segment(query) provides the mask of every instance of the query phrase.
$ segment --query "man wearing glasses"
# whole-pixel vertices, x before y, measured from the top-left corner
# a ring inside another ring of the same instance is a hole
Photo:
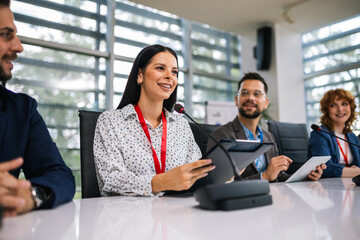
[[[262,179],[270,181],[268,182],[280,181],[284,181],[291,176],[285,172],[293,161],[286,156],[282,155],[278,156],[278,150],[273,135],[259,126],[259,121],[264,110],[266,110],[269,104],[269,100],[266,95],[268,90],[268,86],[263,77],[256,73],[249,72],[245,74],[238,84],[238,92],[235,98],[235,103],[238,108],[239,112],[233,121],[226,124],[220,127],[213,132],[212,135],[216,140],[227,139],[239,139],[256,140],[262,142],[270,142],[275,143],[273,147],[247,167],[246,167],[241,176],[247,179]],[[322,174],[324,166],[318,166],[316,171],[312,171],[308,176],[309,179],[314,180],[318,180]],[[207,147],[208,150],[215,144],[211,141],[209,141]]]

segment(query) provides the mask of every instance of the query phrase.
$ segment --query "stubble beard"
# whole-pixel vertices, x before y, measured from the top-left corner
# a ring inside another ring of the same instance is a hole
[[[10,68],[10,72],[7,74],[1,64],[0,65],[0,80],[1,82],[5,82],[11,79],[12,77],[11,70]],[[17,54],[15,53],[11,54],[7,54],[3,56],[2,57],[2,61],[6,61],[10,59],[12,60],[10,61],[14,61],[17,57]]]
[[[241,105],[239,108],[239,114],[244,117],[246,118],[253,119],[258,118],[262,113],[262,112],[258,107],[256,104],[256,110],[254,112],[250,113],[246,112]],[[247,103],[247,102],[243,104],[243,105]]]
[[[11,72],[8,74],[6,74],[2,66],[0,64],[0,80],[1,82],[5,82],[11,79],[12,75]]]

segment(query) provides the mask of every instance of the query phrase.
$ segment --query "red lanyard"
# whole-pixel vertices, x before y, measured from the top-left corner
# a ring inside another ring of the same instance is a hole
[[[152,144],[150,136],[149,131],[145,122],[145,120],[139,107],[137,103],[135,106],[135,110],[138,116],[138,118],[145,134],[147,137],[151,145],[153,156],[155,168],[157,174],[163,173],[165,172],[166,156],[166,152],[167,132],[167,121],[164,113],[162,110],[162,119],[163,127],[162,132],[161,153],[161,167],[160,167],[158,158],[156,154],[155,150]]]
[[[336,137],[337,143],[338,145],[344,158],[345,164],[346,162],[346,166],[349,166],[348,161],[348,146],[346,142],[345,143],[345,147],[346,155],[344,152],[340,144],[338,139]],[[347,138],[345,137],[344,137],[345,139]]]

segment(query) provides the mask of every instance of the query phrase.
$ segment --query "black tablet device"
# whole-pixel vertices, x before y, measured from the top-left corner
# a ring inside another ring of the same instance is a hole
[[[221,140],[220,142],[228,152],[240,171],[245,168],[272,147],[273,143],[253,141],[249,140]],[[206,159],[208,158],[212,159],[212,164],[217,167],[208,174],[202,181],[209,184],[216,183],[224,183],[234,176],[234,172],[232,166],[223,150],[218,146],[216,145],[203,155],[202,159]]]
[[[177,192],[178,191],[167,191],[166,194],[168,195],[188,193],[191,193],[201,187],[209,184],[220,183],[224,183],[234,176],[234,172],[231,164],[225,153],[219,146],[215,145],[207,152],[203,155],[201,159],[212,159],[212,163],[216,168],[210,172],[207,176],[196,181],[195,183],[189,190]],[[267,151],[273,146],[273,143],[253,141],[249,140],[228,140],[224,139],[219,142],[221,143],[228,152],[240,171],[246,167]]]

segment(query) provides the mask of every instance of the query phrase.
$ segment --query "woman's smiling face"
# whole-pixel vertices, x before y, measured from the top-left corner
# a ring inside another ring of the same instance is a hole
[[[140,70],[137,81],[141,86],[141,91],[140,95],[144,95],[147,99],[152,100],[163,100],[168,99],[175,89],[178,83],[178,78],[177,80],[178,72],[178,66],[176,58],[172,54],[168,52],[160,52],[153,56],[148,65],[144,71]]]
[[[332,120],[334,125],[345,126],[346,121],[348,120],[351,114],[351,109],[350,105],[348,101],[344,99],[339,99],[337,96],[334,101],[329,105],[329,116],[331,120]]]

